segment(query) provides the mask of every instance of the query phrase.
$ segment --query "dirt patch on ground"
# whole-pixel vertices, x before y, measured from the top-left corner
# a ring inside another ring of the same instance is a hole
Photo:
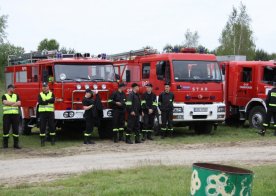
[[[10,149],[12,155],[2,157],[0,161],[0,184],[7,186],[24,183],[31,183],[39,181],[47,181],[73,174],[95,170],[120,169],[149,165],[190,165],[195,162],[210,162],[232,164],[254,165],[276,163],[276,141],[268,141],[235,142],[208,144],[177,144],[175,145],[165,144],[160,145],[152,142],[147,142],[140,144],[128,145],[124,143],[115,144],[110,141],[103,141],[99,142],[95,145],[82,145],[75,147],[70,147],[56,150],[54,153],[52,149],[43,150],[39,149],[23,149],[19,151],[14,151]]]

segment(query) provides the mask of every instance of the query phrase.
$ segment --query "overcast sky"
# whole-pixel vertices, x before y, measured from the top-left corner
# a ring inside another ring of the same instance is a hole
[[[232,10],[232,5],[239,6],[240,0],[126,0],[43,0],[0,0],[0,15],[5,14],[9,15],[7,32],[9,41],[16,45],[24,47],[26,51],[36,50],[38,43],[45,38],[54,38],[63,46],[74,48],[81,52],[88,52],[95,54],[104,52],[109,54],[112,53],[125,52],[130,50],[139,49],[144,46],[149,45],[160,50],[168,43],[175,44],[183,43],[184,39],[184,33],[188,28],[192,31],[198,31],[200,38],[199,43],[210,49],[216,48],[219,44],[218,39]],[[275,23],[276,15],[276,0],[244,0],[243,2],[247,7],[248,13],[252,19],[252,27],[257,48],[262,48],[269,52],[276,52],[276,27]]]

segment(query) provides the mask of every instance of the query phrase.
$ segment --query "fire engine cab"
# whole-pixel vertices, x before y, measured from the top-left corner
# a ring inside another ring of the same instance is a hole
[[[116,77],[112,62],[107,60],[104,58],[91,58],[89,53],[83,55],[79,54],[69,55],[65,54],[61,54],[56,51],[44,51],[42,52],[37,52],[27,53],[20,56],[9,56],[8,65],[5,70],[6,85],[10,84],[14,84],[15,88],[21,99],[22,104],[21,108],[22,128],[23,133],[29,134],[34,126],[37,117],[36,110],[38,96],[41,91],[42,86],[42,82],[48,82],[50,90],[55,94],[55,112],[56,126],[66,129],[68,127],[72,130],[83,130],[83,115],[84,111],[82,105],[82,100],[85,93],[85,89],[97,90],[102,100],[103,108],[103,120],[110,120],[112,117],[112,110],[107,107],[107,100],[110,95],[110,89],[116,89],[117,87]],[[99,132],[100,136],[104,136],[107,123],[100,123]]]
[[[225,91],[226,114],[226,123],[231,124],[242,124],[248,119],[250,126],[256,128],[260,128],[264,120],[266,111],[265,99],[268,92],[271,89],[276,76],[276,65],[274,61],[246,61],[246,56],[219,56],[218,59],[222,68],[223,75],[225,79]]]
[[[158,54],[156,50],[148,49],[142,49],[108,56],[114,63],[116,73],[120,75],[121,80],[127,84],[127,94],[131,89],[131,83],[135,82],[141,85],[140,93],[144,93],[146,83],[153,83],[153,91],[157,96],[164,91],[164,86],[165,82],[169,82],[171,85],[171,90],[175,96],[173,119],[175,125],[188,126],[193,127],[196,133],[211,133],[213,126],[219,122],[223,122],[225,118],[225,105],[223,102],[223,87],[221,71],[216,59],[216,55],[195,53],[195,49],[185,49],[178,53],[168,53]]]

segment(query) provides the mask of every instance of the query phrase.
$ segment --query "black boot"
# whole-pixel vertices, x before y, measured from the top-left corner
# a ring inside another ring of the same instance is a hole
[[[118,143],[118,132],[117,131],[113,131],[113,139],[114,143]]]
[[[258,133],[259,135],[264,136],[265,136],[266,129],[264,128],[262,128]]]
[[[133,142],[132,142],[130,137],[132,136],[129,134],[127,134],[126,137],[126,143],[129,144],[133,144]]]
[[[3,137],[3,148],[8,148],[8,141],[9,137]]]
[[[274,132],[274,136],[276,136],[276,129]]]
[[[52,135],[51,138],[51,145],[55,145],[55,140],[56,142],[55,138],[55,135]]]
[[[147,137],[147,132],[145,131],[143,131],[142,136],[143,134],[142,141],[146,141]]]
[[[87,139],[87,144],[95,144],[95,142],[91,140],[91,136],[88,136]]]
[[[87,140],[87,136],[84,136],[84,140],[83,144],[88,144]]]
[[[166,130],[161,130],[161,139],[164,139],[165,137]]]
[[[45,145],[45,136],[42,136],[40,137],[41,141],[41,147],[44,147]]]
[[[124,132],[123,134],[124,130],[119,130],[119,141],[124,141],[124,135],[123,137]]]
[[[19,145],[19,137],[13,137],[14,143],[14,149],[21,149],[21,147]]]
[[[152,140],[153,140],[152,136],[152,132],[150,130],[147,134],[147,139]]]
[[[138,135],[135,135],[135,143],[141,143],[140,134],[136,134]]]

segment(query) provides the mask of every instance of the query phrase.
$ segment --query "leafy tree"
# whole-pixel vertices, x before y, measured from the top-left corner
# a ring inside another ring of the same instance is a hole
[[[170,44],[166,44],[163,48],[163,52],[167,53],[172,52],[173,46]]]
[[[241,3],[239,9],[235,8],[234,6],[231,14],[232,15],[230,15],[225,27],[222,32],[221,35],[220,40],[219,38],[220,45],[217,49],[217,54],[220,55],[246,55],[249,60],[254,58],[255,46],[253,35],[253,31],[251,29],[250,22],[251,24],[251,19],[247,13],[246,7],[245,5]]]
[[[38,51],[49,50],[47,51],[54,50],[59,50],[59,44],[55,39],[51,39],[49,40],[46,38],[42,40],[39,44],[37,49]]]
[[[262,49],[257,49],[255,52],[254,60],[259,61],[259,60],[262,61],[266,61],[270,60],[271,56],[265,51]]]
[[[60,47],[62,48],[58,51],[61,52],[63,54],[75,54],[76,52],[77,51],[73,48]]]
[[[188,28],[185,34],[185,36],[184,47],[191,48],[196,48],[198,47],[199,39],[199,35],[197,31],[193,32],[189,31],[191,30],[189,29]]]
[[[7,20],[8,16],[7,15],[3,15],[1,16],[0,17],[0,44],[1,44],[3,43],[5,38],[6,38],[6,34],[5,30],[7,25]]]

